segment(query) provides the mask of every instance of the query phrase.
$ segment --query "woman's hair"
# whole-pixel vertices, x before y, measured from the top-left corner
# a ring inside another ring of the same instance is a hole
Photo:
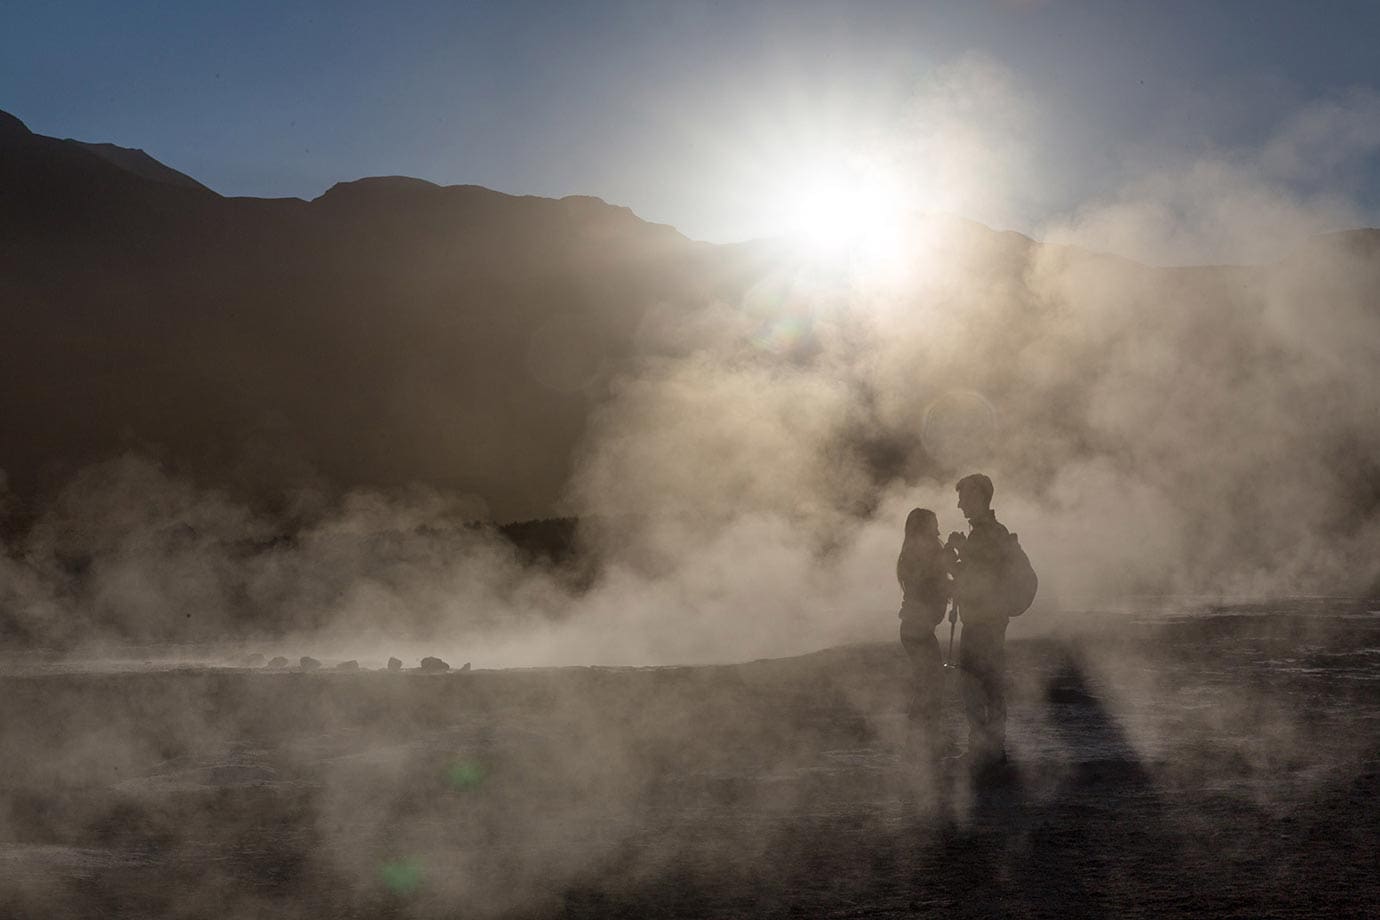
[[[933,525],[933,531],[937,532],[938,525],[937,516],[932,510],[925,508],[915,508],[909,513],[905,523],[904,533],[906,538],[919,535],[926,534],[931,531],[927,525]]]
[[[897,580],[904,582],[904,575],[907,565],[921,549],[925,541],[937,534],[938,525],[937,516],[932,510],[924,508],[915,508],[908,515],[905,523],[903,544],[897,562]]]

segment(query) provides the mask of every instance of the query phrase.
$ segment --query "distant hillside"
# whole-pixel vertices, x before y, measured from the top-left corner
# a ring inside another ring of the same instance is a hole
[[[68,139],[69,143],[74,143],[126,171],[157,182],[190,188],[205,189],[206,187],[189,176],[159,162],[140,149],[123,148],[109,143],[87,143]]]
[[[87,462],[126,447],[144,448],[209,481],[268,497],[303,485],[391,487],[418,481],[481,496],[500,520],[546,516],[559,493],[587,414],[610,370],[627,357],[647,308],[702,298],[717,284],[732,282],[731,258],[596,199],[515,197],[472,186],[442,188],[416,179],[379,178],[339,184],[313,202],[224,198],[137,151],[38,136],[8,115],[0,129],[0,314],[8,353],[0,369],[0,464],[20,496],[39,496]]]
[[[1312,239],[1276,265],[1160,269],[949,219],[933,219],[914,255],[912,287],[901,293],[871,293],[764,245],[708,246],[594,198],[543,199],[393,176],[340,183],[315,200],[224,198],[138,152],[42,137],[0,112],[0,468],[7,474],[10,509],[34,508],[85,464],[131,448],[238,497],[283,506],[298,494],[421,484],[471,496],[499,522],[577,513],[731,515],[753,507],[834,529],[841,515],[868,515],[885,485],[945,480],[975,461],[1002,482],[1002,497],[1042,503],[1048,552],[1125,585],[1155,586],[1194,570],[1208,583],[1266,576],[1333,587],[1374,579],[1373,538],[1380,538],[1380,310],[1380,231],[1359,230]],[[577,465],[584,504],[562,506]],[[976,420],[991,440],[963,452]]]

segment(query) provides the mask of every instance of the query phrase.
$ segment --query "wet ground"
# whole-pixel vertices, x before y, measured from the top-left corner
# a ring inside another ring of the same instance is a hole
[[[0,916],[557,917],[1374,916],[1380,903],[1380,616],[1357,604],[1293,602],[1149,616],[1091,612],[1051,637],[1011,640],[1010,772],[976,783],[961,768],[929,773],[913,758],[905,712],[905,660],[898,646],[856,646],[790,659],[711,668],[487,670],[448,674],[210,669],[85,673],[54,669],[0,675]],[[945,705],[951,731],[961,740],[961,715],[951,692]]]

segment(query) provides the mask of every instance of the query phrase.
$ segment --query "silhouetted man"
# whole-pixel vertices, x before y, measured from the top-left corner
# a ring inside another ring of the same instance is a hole
[[[1008,620],[1003,582],[1009,530],[997,521],[990,505],[994,490],[990,477],[974,473],[957,482],[958,506],[970,524],[970,534],[950,533],[948,545],[957,551],[958,561],[955,565],[954,595],[962,625],[958,663],[961,689],[969,726],[968,760],[971,766],[980,770],[1005,763],[1005,723],[1006,719],[1004,641]]]

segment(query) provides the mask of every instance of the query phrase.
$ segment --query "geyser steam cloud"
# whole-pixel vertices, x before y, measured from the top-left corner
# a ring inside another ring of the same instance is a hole
[[[1380,354],[1380,244],[1374,234],[1314,235],[1364,221],[1344,193],[1349,168],[1380,150],[1380,106],[1361,93],[1297,112],[1260,151],[1181,159],[1050,225],[1045,245],[952,218],[916,217],[907,272],[880,283],[783,261],[732,293],[687,309],[648,308],[638,355],[617,369],[575,459],[564,510],[579,516],[602,565],[594,584],[575,590],[559,577],[524,571],[504,544],[463,523],[474,508],[423,490],[407,498],[357,494],[309,519],[292,541],[279,541],[274,522],[131,457],[85,472],[0,562],[7,624],[32,640],[64,640],[88,633],[154,638],[202,638],[271,610],[260,622],[356,635],[374,632],[449,643],[490,663],[707,661],[781,654],[890,633],[897,592],[888,571],[907,509],[921,504],[939,509],[944,530],[960,527],[951,482],[976,468],[996,479],[996,506],[1041,568],[1044,610],[1101,595],[1140,591],[1361,593],[1374,585],[1380,522],[1380,391],[1373,372]],[[1027,177],[1010,132],[1030,121],[999,75],[973,65],[919,105],[927,133],[893,158],[915,170],[939,152],[980,151],[968,176],[956,174],[961,157],[940,157],[948,204],[959,209]],[[1199,267],[1156,268],[1099,250]],[[1259,265],[1213,266],[1218,260],[1259,260]]]

